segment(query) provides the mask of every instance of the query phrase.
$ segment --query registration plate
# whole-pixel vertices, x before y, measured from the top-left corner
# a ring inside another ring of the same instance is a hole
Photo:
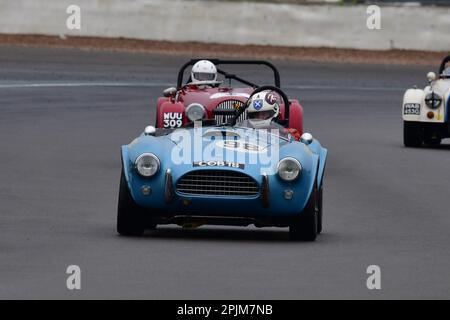
[[[231,162],[223,161],[202,161],[198,162],[194,162],[193,165],[195,167],[222,167],[235,168],[244,169],[245,167],[245,165],[243,164]]]
[[[404,115],[420,115],[421,111],[421,107],[420,104],[405,104],[404,107]]]

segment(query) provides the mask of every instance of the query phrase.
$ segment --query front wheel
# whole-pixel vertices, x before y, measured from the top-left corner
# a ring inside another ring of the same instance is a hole
[[[437,147],[442,143],[442,139],[436,138],[433,138],[425,140],[425,145],[431,147]]]
[[[424,141],[424,130],[422,124],[419,122],[414,122],[404,121],[404,143],[405,147],[414,147],[416,148],[422,146],[422,145]]]
[[[439,132],[439,127],[432,125],[431,125],[425,129],[424,136],[425,137],[424,142],[426,146],[432,147],[436,147],[440,145],[442,141],[442,139]]]
[[[323,229],[323,181],[322,184],[319,190],[318,195],[318,220],[317,233],[320,235]]]
[[[318,215],[319,211],[318,204],[318,194],[317,185],[315,185],[310,197],[306,206],[300,215],[296,217],[294,222],[290,226],[289,233],[290,231],[290,239],[296,241],[298,240],[303,241],[315,241],[317,236],[318,230]]]
[[[143,212],[142,208],[137,205],[131,195],[127,185],[124,173],[122,168],[120,184],[118,204],[117,221],[117,231],[120,235],[127,236],[140,236],[144,233],[145,229],[145,225]]]

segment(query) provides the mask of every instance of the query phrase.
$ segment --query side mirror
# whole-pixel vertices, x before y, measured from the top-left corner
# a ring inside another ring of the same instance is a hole
[[[429,72],[427,75],[427,79],[429,83],[434,82],[432,81],[436,80],[437,77],[435,73],[433,72]]]
[[[301,136],[300,141],[301,142],[307,145],[310,145],[314,140],[313,136],[309,133],[305,133]]]
[[[166,89],[163,91],[163,96],[166,97],[173,97],[175,96],[177,91],[175,87],[171,87]]]

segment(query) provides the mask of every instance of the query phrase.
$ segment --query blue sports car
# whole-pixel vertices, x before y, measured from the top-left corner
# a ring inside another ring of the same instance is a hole
[[[146,229],[153,229],[162,224],[175,224],[185,227],[196,227],[204,224],[246,226],[253,224],[257,227],[289,227],[291,240],[314,241],[322,229],[322,208],[323,178],[328,152],[308,133],[302,134],[300,139],[295,139],[289,129],[289,99],[278,87],[266,86],[257,89],[250,95],[249,102],[253,95],[264,90],[271,90],[279,94],[286,108],[286,118],[266,130],[256,129],[237,121],[248,106],[248,102],[235,110],[226,109],[215,110],[215,114],[229,119],[229,123],[216,125],[213,120],[197,121],[183,128],[175,129],[156,129],[149,125],[135,141],[121,147],[122,168],[118,204],[117,232],[125,236],[141,236]]]

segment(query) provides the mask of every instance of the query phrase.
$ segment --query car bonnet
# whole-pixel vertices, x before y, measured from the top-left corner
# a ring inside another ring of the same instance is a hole
[[[179,148],[186,150],[186,152],[203,151],[215,149],[218,150],[226,149],[227,152],[231,151],[238,153],[265,153],[273,151],[274,148],[279,148],[291,142],[288,138],[280,134],[278,130],[271,131],[237,127],[207,127],[209,128],[189,129],[180,129],[175,131],[167,137]]]

